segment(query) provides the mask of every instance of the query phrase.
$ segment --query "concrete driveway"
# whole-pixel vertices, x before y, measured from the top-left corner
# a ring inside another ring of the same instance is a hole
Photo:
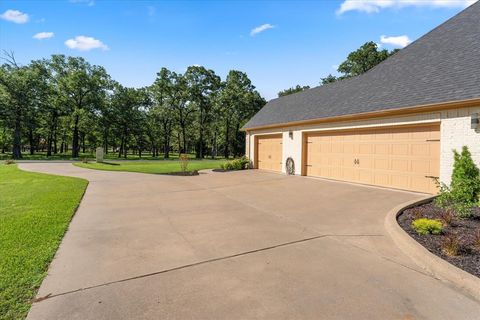
[[[394,206],[423,196],[419,194],[255,171],[224,173],[208,173],[193,177],[164,176],[82,169],[66,163],[38,164],[20,164],[21,169],[81,177],[90,180],[90,185],[40,289],[37,297],[48,297],[33,304],[28,319],[344,319],[480,319],[480,303],[421,270],[393,244],[383,227],[385,215]]]

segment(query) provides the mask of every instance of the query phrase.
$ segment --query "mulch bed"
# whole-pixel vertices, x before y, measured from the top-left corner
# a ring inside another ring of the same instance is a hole
[[[194,171],[178,172],[166,173],[162,175],[184,176],[198,176],[199,174],[198,170],[192,170]]]
[[[435,206],[433,201],[416,207],[405,210],[398,218],[398,223],[407,233],[431,252],[458,267],[480,278],[480,249],[474,245],[476,233],[480,231],[480,208],[475,208],[473,217],[465,219],[453,218],[451,225],[444,227],[442,234],[438,235],[419,235],[411,226],[413,220],[420,218],[439,219],[440,221],[445,210]],[[458,238],[460,246],[459,252],[457,256],[450,256],[444,253],[442,249],[442,245],[447,235],[455,234]]]

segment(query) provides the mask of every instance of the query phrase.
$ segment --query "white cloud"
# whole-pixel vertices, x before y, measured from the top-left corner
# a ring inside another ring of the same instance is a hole
[[[393,46],[402,48],[406,46],[412,42],[412,41],[407,35],[395,36],[390,36],[381,35],[380,40],[381,44],[389,44]]]
[[[269,29],[275,28],[276,27],[272,25],[267,23],[268,24],[263,24],[251,30],[250,34],[251,36],[255,36],[257,34]]]
[[[41,32],[36,34],[32,37],[35,39],[41,40],[51,38],[55,35],[54,34],[53,32]]]
[[[29,15],[20,11],[16,10],[12,10],[11,9],[7,10],[2,14],[0,16],[2,19],[13,22],[18,24],[22,24],[28,22],[29,18]]]
[[[107,50],[109,49],[107,45],[106,45],[101,41],[92,37],[82,36],[76,36],[75,38],[69,39],[65,41],[65,45],[71,49],[77,49],[81,51],[88,51],[93,49],[97,49]]]
[[[385,8],[400,8],[408,6],[427,7],[444,7],[451,8],[455,7],[460,8],[465,8],[478,0],[344,0],[340,7],[336,12],[340,14],[350,11],[357,11],[369,13],[376,13]]]

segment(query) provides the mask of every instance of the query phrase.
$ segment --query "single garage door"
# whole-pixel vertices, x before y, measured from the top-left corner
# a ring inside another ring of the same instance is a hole
[[[381,186],[428,193],[438,193],[434,180],[430,177],[439,177],[440,137],[440,124],[434,124],[428,125],[347,131],[305,133],[304,138],[304,169],[303,174],[308,175]]]
[[[258,136],[256,140],[257,168],[260,169],[275,171],[282,171],[282,134],[276,134],[274,135],[270,135]]]

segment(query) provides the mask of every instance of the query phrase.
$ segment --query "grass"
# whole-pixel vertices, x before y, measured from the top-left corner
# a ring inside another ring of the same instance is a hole
[[[88,182],[81,179],[26,172],[18,169],[16,165],[0,165],[0,312],[0,319],[21,319],[25,317],[31,305],[31,300],[34,296],[47,272],[48,266],[54,256],[62,238],[86,188]]]
[[[30,155],[27,151],[22,153],[22,160],[77,160],[86,158],[91,159],[95,159],[95,153],[80,153],[79,158],[72,158],[70,150],[68,153],[61,153],[53,154],[47,157],[46,152],[37,151],[34,155]],[[141,158],[136,154],[128,153],[126,160],[163,160],[163,154],[161,154],[157,157],[153,157],[151,152],[143,152]],[[118,153],[109,151],[109,153],[104,155],[104,159],[109,160],[125,160],[125,157],[118,158]],[[12,153],[0,153],[0,160],[12,159]],[[173,153],[173,151],[170,155],[170,159],[178,159],[178,153]],[[189,159],[194,159],[196,154],[189,154]],[[217,159],[221,159],[224,157],[218,156]]]
[[[180,162],[177,160],[163,160],[159,161],[137,162],[112,162],[98,163],[94,162],[84,163],[75,163],[74,165],[79,167],[91,169],[111,171],[123,171],[144,173],[157,174],[162,174],[177,173],[181,171],[180,166]],[[207,169],[218,169],[224,161],[220,160],[189,160],[187,171]]]

